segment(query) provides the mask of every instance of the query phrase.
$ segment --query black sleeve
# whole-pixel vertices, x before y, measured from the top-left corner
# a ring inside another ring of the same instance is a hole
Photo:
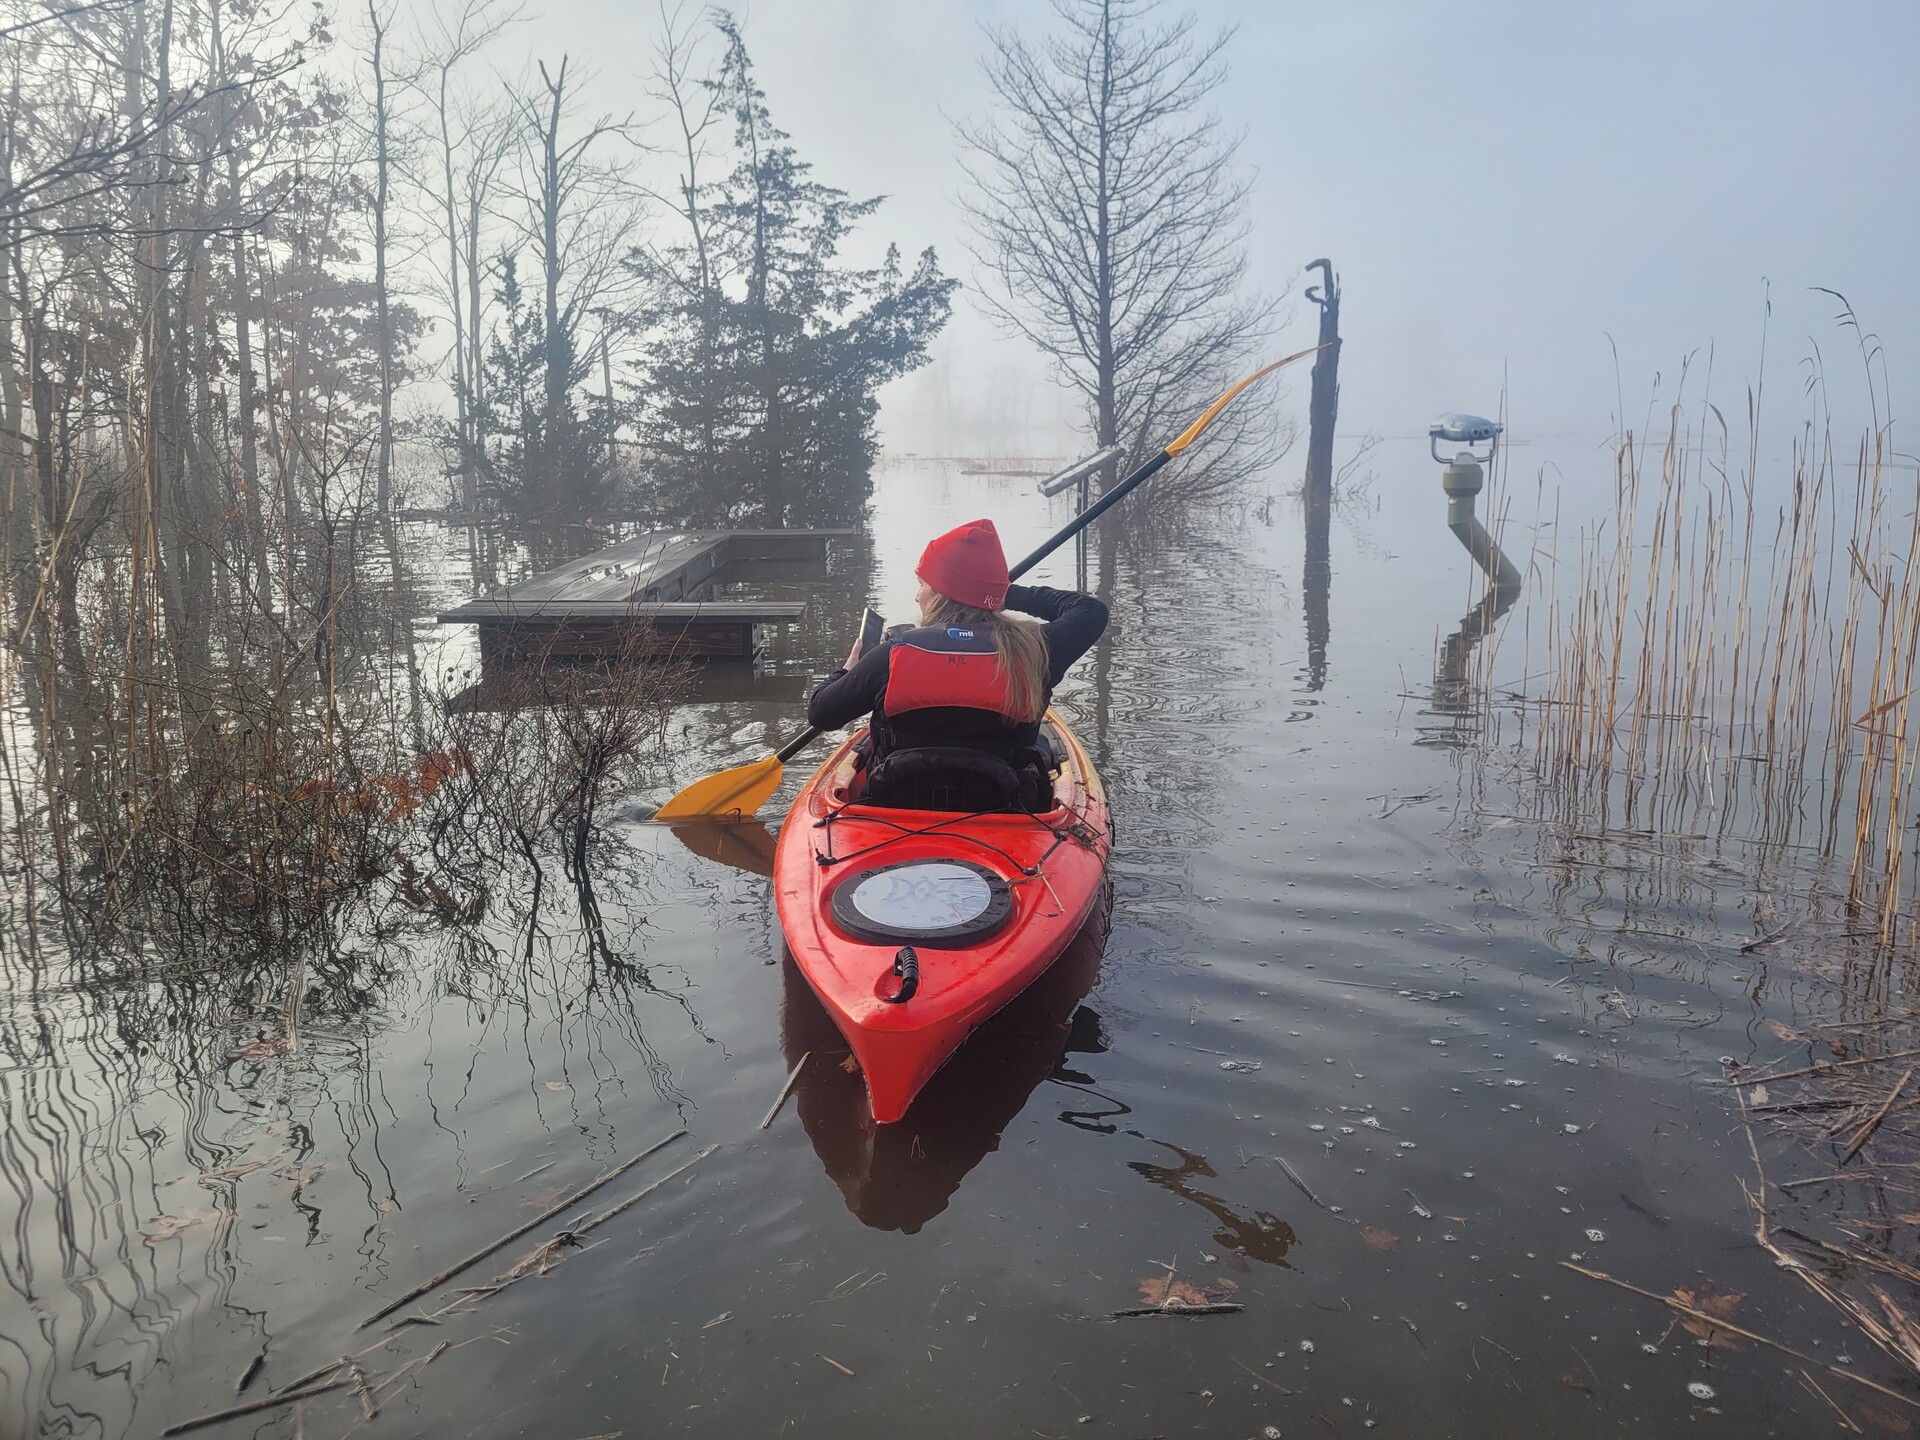
[[[807,713],[809,725],[821,729],[840,728],[872,712],[881,700],[889,674],[891,643],[890,639],[862,656],[852,669],[841,668],[826,677],[815,689],[809,699]]]
[[[1006,608],[1037,616],[1047,622],[1042,628],[1050,659],[1048,686],[1057,685],[1069,667],[1097,642],[1108,624],[1109,610],[1103,602],[1089,595],[1037,586],[1010,585],[1006,597]]]

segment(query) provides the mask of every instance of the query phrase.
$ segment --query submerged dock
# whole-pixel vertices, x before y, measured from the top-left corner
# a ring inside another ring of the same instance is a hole
[[[761,647],[764,626],[797,621],[805,612],[805,601],[722,597],[722,588],[758,579],[824,576],[828,543],[856,535],[852,530],[759,530],[719,532],[666,532],[645,534],[539,574],[438,615],[439,622],[476,624],[483,664],[522,664],[550,659],[584,659],[625,652],[658,659],[751,659]]]

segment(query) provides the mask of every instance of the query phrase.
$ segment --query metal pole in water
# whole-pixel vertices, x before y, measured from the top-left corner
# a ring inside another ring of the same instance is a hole
[[[1522,588],[1522,576],[1475,514],[1474,498],[1485,486],[1485,465],[1491,464],[1503,427],[1497,422],[1466,414],[1450,414],[1439,417],[1430,427],[1430,455],[1444,466],[1441,485],[1448,498],[1448,526],[1492,583],[1493,595],[1511,597]],[[1441,456],[1437,446],[1443,441],[1462,446],[1450,461]],[[1479,442],[1490,445],[1484,461],[1473,453],[1471,446]]]

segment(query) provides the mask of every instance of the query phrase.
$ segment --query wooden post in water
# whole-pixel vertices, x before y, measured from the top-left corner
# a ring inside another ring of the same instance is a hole
[[[1303,492],[1305,514],[1306,548],[1303,583],[1308,652],[1307,690],[1318,691],[1325,685],[1330,624],[1330,515],[1333,476],[1332,453],[1338,398],[1337,368],[1340,345],[1338,322],[1340,291],[1329,259],[1313,260],[1306,269],[1323,271],[1324,285],[1306,289],[1306,297],[1320,307],[1319,350],[1311,375],[1308,456]]]
[[[1311,374],[1308,455],[1303,493],[1309,513],[1330,505],[1333,479],[1332,450],[1336,423],[1338,392],[1337,369],[1341,341],[1338,332],[1340,289],[1329,259],[1316,259],[1306,267],[1310,271],[1317,268],[1323,272],[1324,286],[1308,286],[1305,296],[1320,307],[1319,350]]]

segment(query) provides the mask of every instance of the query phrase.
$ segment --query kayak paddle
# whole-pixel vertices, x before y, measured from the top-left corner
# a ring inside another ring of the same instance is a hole
[[[705,777],[680,791],[663,805],[654,818],[662,822],[729,814],[752,815],[781,784],[784,764],[810,745],[823,732],[811,727],[773,755]],[[1009,580],[1016,580],[1145,482],[1192,444],[1239,393],[1267,374],[1317,352],[1317,346],[1270,363],[1242,379],[1212,403],[1185,431],[1016,565],[1009,567]]]

